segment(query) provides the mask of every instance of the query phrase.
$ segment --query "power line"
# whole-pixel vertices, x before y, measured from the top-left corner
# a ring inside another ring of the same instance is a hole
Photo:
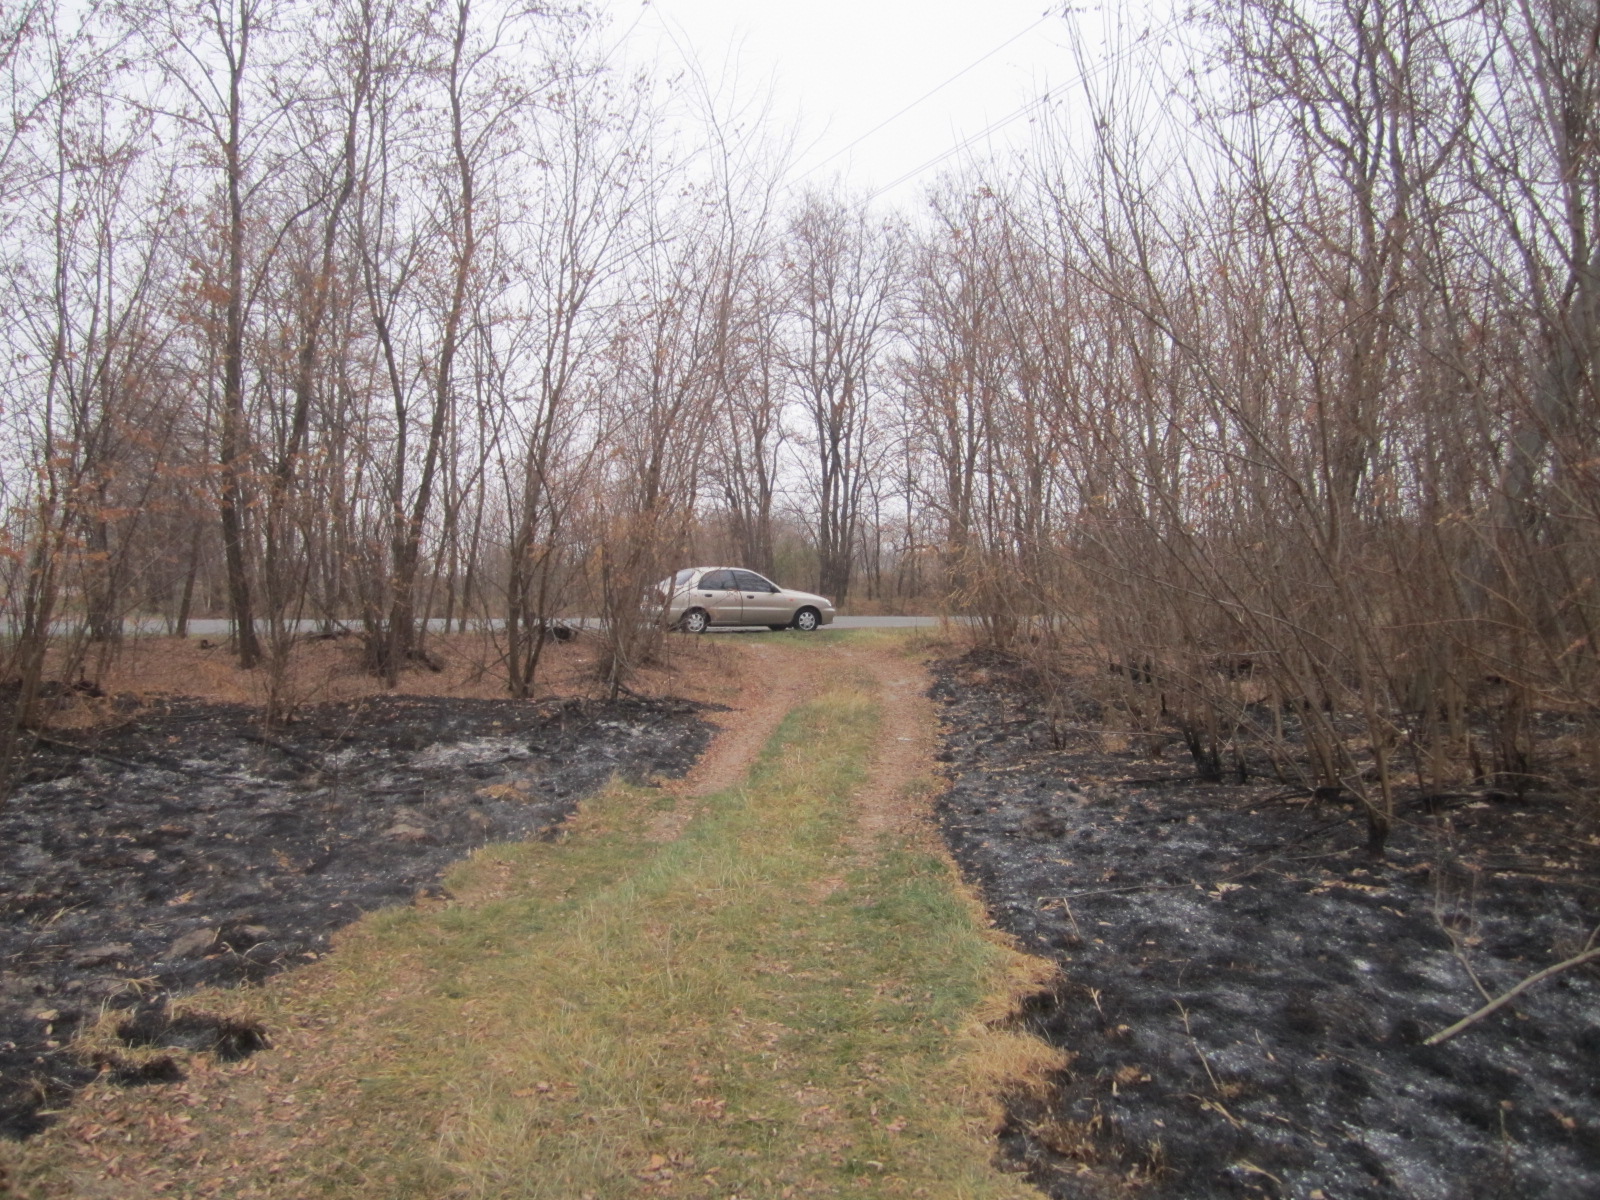
[[[914,168],[868,195],[866,199],[870,201],[966,149],[973,144],[999,129],[1019,119],[1032,109],[1044,106],[1051,100],[1051,92],[1047,92],[1029,101],[1011,113]],[[1082,76],[1074,81],[1068,87],[1081,81]]]
[[[852,141],[797,176],[796,180],[805,178],[851,150],[965,75],[1051,19],[1055,14],[1048,11],[1033,23],[969,64]]]
[[[1054,93],[1064,93],[1084,82],[1092,75],[1129,56],[1143,43],[1161,36],[1181,24],[1181,18],[1175,18],[1165,26],[1136,40],[1123,50],[1102,60],[1093,67],[1080,73],[1067,83],[1027,102],[973,135],[958,141],[955,145],[915,167],[868,195],[865,200],[871,201],[961,152],[996,131],[1028,114],[1031,110],[1047,105]]]

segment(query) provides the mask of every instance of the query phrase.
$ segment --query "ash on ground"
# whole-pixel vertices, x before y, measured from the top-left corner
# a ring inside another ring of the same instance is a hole
[[[1064,982],[1030,1004],[1022,1021],[1071,1057],[1045,1096],[1011,1097],[1001,1157],[1054,1197],[1272,1197],[1338,1200],[1567,1200],[1600,1195],[1600,974],[1591,965],[1561,973],[1450,1041],[1429,1048],[1422,1041],[1485,1003],[1467,967],[1490,995],[1578,952],[1600,918],[1600,835],[1592,802],[1483,793],[1405,805],[1383,861],[1369,859],[1361,815],[1275,781],[1201,785],[1186,775],[1186,758],[1152,762],[1131,751],[1107,752],[1099,706],[1083,695],[1068,735],[1040,718],[1040,692],[1019,663],[974,653],[936,666],[951,784],[940,817],[950,847],[997,921],[1029,950],[1058,960]]]
[[[172,1045],[236,1056],[264,1045],[266,1033],[192,1015],[168,1019],[164,998],[200,986],[253,982],[324,953],[331,933],[367,911],[429,894],[448,865],[485,842],[551,834],[580,800],[618,774],[632,781],[683,774],[702,752],[711,732],[699,705],[673,700],[527,702],[387,697],[310,708],[292,728],[263,734],[255,709],[175,699],[138,712],[120,728],[41,742],[0,814],[0,1136],[24,1137],[48,1125],[51,1111],[103,1071],[127,1084],[168,1080],[179,1069],[171,1062],[82,1061],[70,1048],[73,1034],[108,1010],[126,1010],[118,1032],[129,1046]]]

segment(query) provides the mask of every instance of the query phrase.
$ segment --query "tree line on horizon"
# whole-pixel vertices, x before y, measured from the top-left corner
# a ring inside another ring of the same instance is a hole
[[[1596,571],[1600,571],[1600,14],[1583,0],[1230,0],[1178,25],[1150,60],[1104,59],[1023,161],[968,164],[930,186],[919,212],[887,212],[837,186],[794,192],[757,109],[730,111],[705,81],[626,70],[581,9],[478,0],[214,0],[74,6],[8,4],[0,49],[13,119],[0,145],[6,360],[0,371],[0,596],[8,623],[4,665],[27,723],[51,647],[112,645],[125,613],[226,612],[241,666],[281,664],[303,618],[357,626],[367,667],[392,682],[421,648],[423,618],[500,620],[497,662],[512,696],[532,693],[547,622],[579,605],[606,617],[607,672],[618,685],[651,649],[638,597],[687,559],[736,561],[848,602],[925,603],[977,617],[984,637],[1055,670],[1085,644],[1110,659],[1130,718],[1178,729],[1203,775],[1243,768],[1244,741],[1275,747],[1309,785],[1353,794],[1380,849],[1402,778],[1438,790],[1468,774],[1538,787],[1549,713],[1584,760],[1600,766]],[[1143,86],[1152,61],[1167,68],[1165,90]]]

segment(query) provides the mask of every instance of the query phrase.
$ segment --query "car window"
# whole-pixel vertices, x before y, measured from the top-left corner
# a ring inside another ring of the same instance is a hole
[[[732,578],[733,572],[725,570],[710,572],[703,576],[698,586],[699,590],[731,590],[734,586]]]
[[[733,572],[737,588],[742,591],[771,593],[777,590],[774,586],[762,577],[752,572],[742,570]]]
[[[690,583],[695,573],[695,568],[686,568],[678,572],[674,577],[672,582],[674,587],[682,587]]]

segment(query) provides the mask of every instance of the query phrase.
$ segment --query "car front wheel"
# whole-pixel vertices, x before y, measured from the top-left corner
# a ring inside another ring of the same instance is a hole
[[[700,634],[705,632],[710,624],[709,615],[702,609],[692,609],[684,615],[681,621],[681,627],[685,632],[693,634]]]
[[[820,624],[820,614],[813,608],[803,608],[796,615],[793,623],[795,628],[804,632],[810,632],[816,630]]]

